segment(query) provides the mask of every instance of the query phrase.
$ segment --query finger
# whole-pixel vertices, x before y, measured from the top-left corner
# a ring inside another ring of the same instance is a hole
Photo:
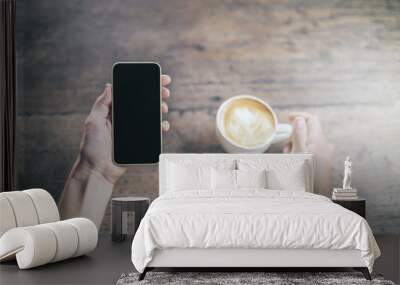
[[[104,102],[103,102],[106,106],[110,107],[112,102],[112,85],[110,83],[106,83],[105,95]]]
[[[315,143],[319,138],[323,137],[323,133],[322,126],[318,117],[315,115],[305,112],[294,112],[289,114],[289,120],[292,121],[296,118],[300,116],[306,118],[307,132],[307,142],[310,144]]]
[[[287,154],[290,153],[291,153],[292,147],[292,143],[291,142],[287,143],[286,145],[284,145],[283,149],[283,153]]]
[[[304,117],[298,117],[296,118],[295,118],[292,125],[293,125],[292,144],[292,153],[303,153],[307,151],[306,145],[307,139],[307,131],[306,122]]]
[[[164,131],[168,131],[170,129],[170,125],[168,121],[163,121],[162,124],[162,130]]]
[[[161,76],[162,86],[164,86],[169,85],[172,81],[171,77],[168,75],[163,75]]]
[[[162,113],[168,113],[168,107],[167,103],[163,101],[161,107],[161,109]]]
[[[165,98],[163,99],[170,97],[170,92],[168,88],[164,87],[162,87],[162,98]]]
[[[111,84],[106,84],[105,88],[103,92],[96,100],[92,108],[91,112],[95,114],[105,118],[109,115],[112,98],[111,91]]]
[[[288,114],[289,120],[292,121],[296,118],[298,117],[302,117],[306,118],[306,120],[310,118],[314,117],[316,116],[307,112],[292,112]]]
[[[105,104],[108,108],[108,113],[107,118],[111,123],[112,119],[112,107],[111,109],[112,103],[112,84],[108,83],[106,83],[106,92],[104,102],[104,106]]]

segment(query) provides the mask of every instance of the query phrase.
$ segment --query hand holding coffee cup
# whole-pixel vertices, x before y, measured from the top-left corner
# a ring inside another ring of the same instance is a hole
[[[256,97],[249,95],[239,95],[231,98],[222,103],[217,112],[216,119],[216,127],[217,137],[225,150],[229,153],[263,153],[269,148],[271,144],[279,143],[290,138],[292,131],[291,125],[287,124],[279,124],[275,113],[269,105],[264,101]]]

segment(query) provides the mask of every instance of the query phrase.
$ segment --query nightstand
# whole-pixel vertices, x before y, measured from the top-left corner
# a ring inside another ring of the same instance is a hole
[[[136,231],[150,204],[150,199],[146,197],[120,197],[116,198],[112,198],[112,241],[123,241],[129,235],[133,237]],[[134,223],[134,229],[129,230],[129,220]],[[129,215],[133,214],[133,216]]]
[[[362,198],[357,198],[359,199],[349,200],[344,200],[332,199],[333,202],[340,205],[345,208],[356,213],[364,218],[366,217],[366,200]]]

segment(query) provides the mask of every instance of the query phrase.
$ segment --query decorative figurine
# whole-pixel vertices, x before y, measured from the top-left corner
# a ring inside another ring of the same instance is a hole
[[[344,174],[343,185],[343,189],[352,189],[351,185],[352,179],[352,162],[349,156],[347,156],[345,161],[344,164]]]

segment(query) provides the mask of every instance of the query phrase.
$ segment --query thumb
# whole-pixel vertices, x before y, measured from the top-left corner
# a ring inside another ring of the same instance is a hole
[[[288,142],[288,143],[284,145],[283,149],[283,153],[287,154],[292,152],[292,142]]]
[[[111,103],[112,99],[111,88],[111,84],[107,83],[103,92],[96,100],[96,101],[93,106],[92,111],[94,113],[101,116],[102,117],[107,118],[110,112]]]
[[[293,120],[293,125],[292,146],[292,153],[303,153],[307,151],[306,142],[307,137],[307,133],[306,122],[304,117],[296,117],[294,121]]]

